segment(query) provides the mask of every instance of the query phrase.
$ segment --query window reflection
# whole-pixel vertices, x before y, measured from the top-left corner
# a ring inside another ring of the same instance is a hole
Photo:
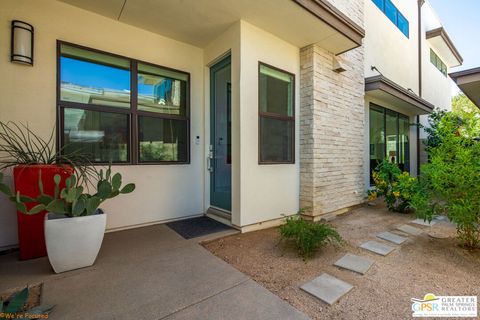
[[[186,112],[187,84],[187,78],[185,74],[144,64],[139,64],[138,77],[138,106],[139,110],[168,114],[185,116]]]
[[[63,134],[65,154],[75,153],[87,156],[94,162],[124,162],[128,161],[128,115],[69,108],[64,108],[64,125]]]
[[[63,101],[107,106],[125,108],[130,108],[130,78],[129,63],[127,60],[81,49],[62,45],[61,49],[60,66],[60,99]]]
[[[179,120],[157,118],[140,116],[139,119],[139,137],[140,153],[139,157],[141,162],[170,161],[187,161],[187,121]]]

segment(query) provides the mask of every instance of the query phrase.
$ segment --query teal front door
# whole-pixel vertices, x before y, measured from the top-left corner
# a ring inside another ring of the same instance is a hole
[[[208,166],[210,173],[210,191],[211,197],[210,202],[211,206],[231,212],[231,165],[232,161],[231,144],[231,58],[228,56],[210,68],[210,99],[211,103],[210,110],[211,117],[210,128],[210,140]]]

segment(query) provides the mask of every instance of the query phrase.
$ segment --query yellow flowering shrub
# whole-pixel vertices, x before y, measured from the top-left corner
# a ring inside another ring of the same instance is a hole
[[[368,191],[368,199],[371,201],[379,197],[383,196],[389,210],[400,212],[405,212],[409,210],[412,197],[418,187],[418,183],[416,178],[410,176],[408,172],[401,172],[397,165],[386,160],[382,161],[372,173],[374,184],[374,188]]]

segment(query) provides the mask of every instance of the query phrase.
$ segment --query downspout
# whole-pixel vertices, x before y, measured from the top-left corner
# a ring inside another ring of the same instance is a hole
[[[419,97],[422,97],[422,7],[426,0],[418,0],[418,79],[419,83],[418,88],[418,93]],[[420,122],[420,117],[421,116],[417,115],[417,176],[419,176],[420,172],[420,128],[419,126]]]

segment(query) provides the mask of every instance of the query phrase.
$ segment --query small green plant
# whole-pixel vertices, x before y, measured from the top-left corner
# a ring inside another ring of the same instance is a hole
[[[330,243],[337,244],[343,243],[343,240],[336,230],[330,225],[322,223],[316,223],[304,220],[300,217],[301,210],[299,214],[285,218],[285,224],[281,226],[279,230],[281,239],[292,243],[300,256],[307,258],[311,257],[318,249]]]
[[[380,196],[384,196],[387,206],[390,211],[403,212],[407,212],[411,207],[411,203],[413,195],[416,194],[418,187],[418,182],[416,178],[410,176],[408,172],[402,172],[397,165],[386,160],[380,163],[372,174],[375,185],[374,188],[368,191],[369,200],[373,200]]]
[[[27,310],[25,310],[25,306],[27,302],[29,294],[29,290],[27,286],[24,289],[14,294],[9,298],[5,301],[0,300],[0,320],[9,319],[29,318],[32,319],[36,318],[35,316],[47,315],[51,312],[54,307],[53,305],[38,306]]]
[[[10,191],[9,187],[2,182],[4,176],[0,171],[0,191],[7,195],[11,201],[15,203],[18,211],[27,214],[36,214],[45,210],[52,213],[65,215],[68,217],[82,216],[95,214],[100,204],[107,200],[115,197],[121,194],[127,194],[133,192],[135,188],[134,184],[130,183],[122,187],[122,178],[120,173],[112,174],[111,170],[109,167],[105,173],[101,169],[98,174],[96,193],[94,194],[84,193],[84,187],[78,184],[79,181],[73,173],[65,182],[65,188],[60,189],[60,183],[61,179],[60,175],[54,175],[55,188],[53,197],[45,194],[44,195],[41,171],[39,171],[39,185],[40,195],[36,198],[32,198],[21,195],[20,193],[14,194]],[[39,203],[29,209],[27,203]]]

